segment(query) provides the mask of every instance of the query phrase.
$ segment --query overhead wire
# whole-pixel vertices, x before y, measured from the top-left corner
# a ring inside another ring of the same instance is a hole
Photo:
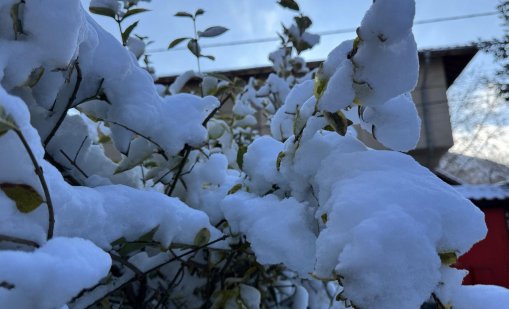
[[[280,40],[278,37],[267,37],[265,38],[261,38],[244,40],[240,40],[205,44],[200,44],[201,48],[208,48],[225,47],[243,45],[256,44],[261,43],[276,42]],[[450,21],[461,20],[497,15],[499,12],[493,11],[491,12],[487,12],[463,15],[444,17],[440,18],[426,19],[414,22],[414,25],[430,24]],[[344,28],[340,29],[316,32],[317,35],[323,36],[340,34],[351,33],[355,32],[357,28]],[[188,48],[184,46],[177,46],[177,47],[170,49],[161,48],[149,50],[146,52],[149,54],[159,53],[183,50]]]

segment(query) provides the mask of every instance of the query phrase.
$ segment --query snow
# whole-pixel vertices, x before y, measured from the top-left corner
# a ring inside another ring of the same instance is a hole
[[[267,79],[264,86],[258,90],[257,95],[260,96],[267,96],[270,92],[276,96],[276,100],[280,102],[284,102],[287,96],[290,91],[290,87],[285,81],[285,80],[275,74],[271,73]]]
[[[220,237],[220,233],[209,224],[207,216],[203,213],[188,207],[177,199],[167,197],[161,193],[148,191],[141,191],[120,185],[102,186],[94,188],[79,187],[69,188],[62,188],[69,194],[55,195],[55,202],[62,206],[58,210],[56,219],[59,223],[56,227],[56,235],[80,236],[89,239],[104,249],[109,249],[111,243],[123,237],[128,241],[134,241],[154,228],[159,226],[153,240],[160,242],[162,246],[167,247],[173,242],[184,244],[192,244],[197,233],[203,228],[208,228],[214,239]]]
[[[59,308],[82,290],[90,287],[108,274],[111,264],[110,256],[98,248],[90,241],[77,238],[54,238],[41,247],[32,252],[12,251],[6,250],[0,251],[0,270],[3,282],[13,285],[13,289],[0,288],[0,307],[5,308],[17,308],[21,309],[40,308]]]
[[[235,233],[242,232],[250,243],[256,255],[257,261],[262,264],[275,264],[282,263],[305,278],[313,270],[314,258],[314,248],[315,236],[312,230],[311,223],[308,218],[305,206],[292,198],[280,200],[275,195],[267,195],[261,198],[245,193],[231,195],[226,198],[222,206],[225,216]]]
[[[509,302],[506,289],[485,286],[461,287],[464,272],[442,264],[440,253],[462,255],[486,235],[483,213],[461,195],[407,155],[394,151],[369,150],[348,127],[345,137],[328,130],[324,112],[342,112],[349,117],[359,109],[364,111],[359,119],[352,118],[388,148],[406,152],[417,145],[420,123],[409,93],[416,84],[419,66],[411,28],[416,3],[411,0],[376,0],[361,23],[357,40],[344,42],[331,52],[313,81],[302,59],[281,48],[270,56],[278,74],[271,74],[262,86],[252,78],[234,101],[232,122],[216,118],[203,122],[219,104],[217,97],[182,93],[183,87],[192,77],[203,79],[202,92],[207,95],[225,83],[192,71],[184,73],[168,88],[171,95],[163,96],[148,73],[135,60],[142,54],[142,41],[130,37],[126,48],[97,25],[76,0],[25,1],[23,17],[24,33],[14,34],[11,22],[0,22],[0,172],[0,184],[22,184],[34,189],[44,202],[28,214],[18,210],[16,201],[0,189],[0,235],[23,239],[35,245],[8,244],[2,240],[0,255],[0,306],[8,308],[54,308],[88,306],[136,276],[132,269],[107,282],[99,281],[109,275],[111,263],[110,254],[116,240],[135,241],[150,232],[155,248],[130,253],[124,258],[144,272],[170,261],[169,246],[197,247],[197,241],[209,242],[231,233],[232,239],[215,244],[205,254],[201,251],[192,257],[216,271],[238,240],[262,266],[280,265],[282,271],[272,283],[286,285],[276,296],[287,296],[292,308],[327,308],[338,292],[361,308],[417,308],[435,292],[445,302],[459,308],[493,307]],[[267,286],[253,285],[252,278],[226,278],[248,308],[258,308],[267,292]],[[186,275],[173,295],[191,298],[198,308],[195,291],[207,284],[200,271]],[[272,136],[257,136],[255,112],[269,113]],[[104,138],[109,138],[122,157],[117,163],[105,154]],[[0,3],[0,20],[8,20],[13,0]],[[119,1],[92,0],[92,5],[119,10]],[[48,237],[50,205],[54,211],[54,238]],[[311,45],[317,42],[317,37],[301,32],[298,37]],[[167,265],[160,274],[175,275],[179,267]],[[171,196],[162,193],[180,172]],[[100,284],[97,288],[70,302],[82,289]],[[294,70],[293,64],[300,64],[299,77],[282,74]],[[6,129],[5,117],[11,117],[16,130]],[[34,165],[42,167],[42,181],[34,172]],[[333,301],[332,307],[341,308],[344,304]],[[52,204],[48,199],[43,183],[47,185]],[[492,297],[481,302],[480,294]]]
[[[354,70],[353,65],[350,61],[344,61],[330,78],[329,82],[331,86],[326,87],[325,91],[319,100],[319,108],[324,111],[335,112],[340,110],[352,104],[355,98],[355,92],[351,82]]]
[[[326,79],[330,78],[341,64],[346,60],[348,55],[352,49],[353,45],[353,40],[348,40],[343,42],[333,49],[328,55],[326,59],[322,64],[323,68],[322,71]]]
[[[384,0],[382,1],[374,1],[372,6],[367,11],[361,23],[359,31],[360,37],[364,40],[372,41],[378,40],[390,43],[396,42],[404,38],[411,32],[411,28],[413,24],[413,20],[415,13],[415,0]]]
[[[174,95],[181,92],[182,88],[186,85],[187,82],[193,78],[197,77],[200,78],[201,76],[200,74],[191,70],[185,72],[177,77],[174,82],[170,85],[169,89],[170,93]]]
[[[271,122],[271,132],[273,137],[280,140],[284,140],[294,134],[294,123],[296,119],[298,111],[313,94],[313,89],[314,85],[313,81],[309,80],[297,85],[291,89],[282,107],[278,109]]]
[[[397,96],[411,91],[415,87],[418,77],[418,64],[417,47],[412,33],[398,41],[391,44],[388,42],[382,43],[376,40],[372,41],[361,41],[358,51],[352,59],[356,68],[354,75],[354,87],[356,90],[357,97],[362,104],[366,106],[380,105]]]
[[[461,286],[455,294],[451,302],[454,308],[465,309],[476,309],[480,308],[487,309],[496,309],[509,303],[509,291],[505,288],[499,286],[489,285],[474,285],[472,286]]]
[[[113,11],[118,13],[118,12],[120,9],[120,3],[116,0],[91,0],[90,3],[90,7],[105,8],[107,8],[113,10]]]
[[[470,199],[479,200],[485,199],[486,200],[504,200],[509,198],[509,188],[507,188],[507,185],[457,185],[452,187],[466,198]]]
[[[260,292],[255,288],[244,284],[240,284],[240,296],[248,309],[253,309],[260,308],[261,298]]]
[[[383,151],[364,151],[331,156],[322,162],[323,169],[315,176],[319,189],[318,199],[321,205],[316,217],[326,213],[328,220],[317,241],[317,270],[319,275],[328,276],[335,270],[345,277],[345,294],[355,303],[364,308],[390,308],[398,304],[404,307],[414,307],[425,301],[429,294],[429,290],[437,284],[440,277],[440,264],[438,252],[456,252],[461,255],[487,234],[482,212],[409,157],[399,153]],[[402,294],[401,289],[410,286],[409,277],[419,278],[419,282],[414,282],[411,289]],[[381,284],[383,278],[391,277],[391,285]]]
[[[144,42],[140,39],[136,37],[130,36],[127,41],[127,46],[129,50],[133,53],[136,58],[137,59],[138,59],[145,53],[145,49],[146,47]]]
[[[216,224],[225,218],[220,208],[220,204],[227,194],[229,190],[239,182],[239,173],[228,169],[228,159],[222,154],[218,153],[214,153],[206,160],[198,162],[194,165],[193,172],[183,177],[187,187],[183,200],[191,207],[204,211],[208,216],[212,224]]]
[[[393,308],[399,306],[403,308],[418,308],[429,296],[429,291],[433,289],[440,277],[438,270],[440,264],[440,260],[421,229],[416,228],[413,220],[402,211],[380,211],[371,218],[363,220],[351,233],[351,243],[345,245],[343,250],[337,258],[338,264],[335,270],[344,277],[345,293],[357,305],[363,308]],[[390,262],[384,258],[390,258]],[[401,250],[402,246],[406,250]],[[371,267],[367,267],[370,263]]]
[[[277,159],[279,154],[283,149],[283,144],[280,142],[268,136],[258,137],[253,143],[250,144],[246,153],[244,156],[244,171],[251,180],[249,184],[250,190],[262,194],[270,190],[273,184],[277,184],[280,176],[277,167]]]
[[[379,106],[367,107],[363,114],[361,123],[363,127],[373,134],[377,140],[390,149],[405,152],[414,149],[417,145],[420,135],[421,122],[410,93],[407,93],[394,98]]]

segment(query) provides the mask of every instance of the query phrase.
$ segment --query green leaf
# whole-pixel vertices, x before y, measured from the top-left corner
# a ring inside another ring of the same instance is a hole
[[[117,17],[116,16],[116,12],[113,9],[104,7],[89,7],[89,11],[92,13],[99,15],[107,16],[113,18]]]
[[[188,39],[189,39],[191,38],[187,38],[183,37],[185,38],[178,38],[174,40],[169,44],[168,49],[170,49],[176,46],[182,42]]]
[[[276,167],[278,172],[280,169],[281,163],[283,159],[286,155],[285,152],[281,151],[278,155],[276,162]]]
[[[34,69],[33,69],[30,74],[28,78],[23,85],[31,88],[35,86],[39,81],[42,77],[45,71],[44,67],[42,66],[39,67]]]
[[[124,45],[126,45],[127,41],[128,40],[131,33],[137,25],[138,25],[139,21],[136,21],[125,29],[125,30],[122,34],[122,40]]]
[[[285,8],[291,9],[292,10],[298,11],[300,10],[298,4],[293,0],[281,0],[277,3],[280,5]]]
[[[294,116],[293,129],[292,127],[294,134],[295,135],[297,136],[301,130],[302,130],[306,123],[305,120],[300,117],[300,110],[298,105],[297,105],[295,117]]]
[[[154,168],[158,166],[158,164],[154,161],[146,161],[148,162],[144,162],[143,165],[146,168]]]
[[[151,152],[146,154],[138,157],[134,159],[132,159],[128,156],[129,157],[124,157],[117,166],[113,174],[115,175],[124,172],[142,164],[143,162],[144,161],[150,157],[151,157]]]
[[[206,12],[202,9],[198,9],[195,13],[194,17],[196,17],[200,15],[202,15]]]
[[[141,236],[140,237],[137,241],[133,242],[125,242],[122,246],[118,251],[119,255],[120,255],[124,257],[129,255],[130,253],[138,251],[142,249],[148,245],[146,244],[153,242],[153,238],[159,227],[159,224],[152,229],[146,233]],[[112,245],[121,245],[123,240],[125,241],[126,240],[122,237],[114,242]]]
[[[22,21],[20,17],[20,7],[25,3],[23,2],[18,2],[11,6],[10,14],[13,24],[13,29],[15,34],[15,38],[16,40],[19,34],[23,34],[23,26]]]
[[[196,39],[192,39],[188,42],[187,46],[191,53],[197,57],[200,57],[201,53],[201,50],[199,45]]]
[[[15,202],[18,210],[23,213],[29,213],[39,207],[43,202],[42,198],[35,189],[28,185],[23,184],[1,183],[0,188],[9,198]]]
[[[198,36],[201,37],[216,37],[224,33],[230,29],[220,26],[214,26],[208,28],[204,31],[198,31]]]
[[[198,247],[206,244],[209,242],[211,235],[210,231],[206,228],[202,228],[196,235],[194,239],[193,244]]]
[[[130,16],[134,16],[133,15],[145,12],[150,11],[150,10],[142,8],[135,8],[137,9],[128,10],[124,15],[122,18],[122,20]]]
[[[301,33],[301,34],[312,25],[312,22],[310,18],[306,16],[302,15],[294,17],[294,19]]]
[[[242,188],[242,184],[237,184],[233,186],[227,193],[227,195],[230,195],[235,193],[241,189]]]
[[[199,56],[207,58],[213,61],[215,60],[215,57],[211,55],[201,55]]]
[[[112,141],[110,136],[102,134],[102,136],[101,134],[98,140],[98,143],[102,144],[109,143]]]
[[[316,74],[315,75],[314,92],[314,96],[315,96],[318,101],[323,94],[326,88],[328,83],[328,79],[323,76],[323,64],[321,64]]]
[[[178,17],[187,17],[193,19],[194,19],[193,15],[189,13],[181,11],[179,12],[178,12],[173,16]]]
[[[324,112],[325,117],[330,125],[332,126],[337,133],[343,136],[346,135],[347,129],[349,125],[348,119],[346,117],[341,111],[339,111],[335,113],[328,112]]]
[[[243,167],[244,154],[247,152],[247,147],[244,145],[239,145],[239,148],[237,152],[237,156],[236,160],[239,167],[241,170]]]
[[[142,235],[139,239],[139,241],[144,242],[149,242],[153,241],[153,239],[155,235],[159,228],[159,225],[156,226],[146,233]]]
[[[457,262],[458,258],[457,259],[457,254],[454,252],[441,252],[443,253],[439,253],[440,261],[441,259],[442,264],[447,265],[451,265]]]
[[[328,220],[328,216],[327,213],[323,213],[321,216],[322,221],[325,225],[326,224]]]
[[[4,135],[6,133],[10,130],[16,130],[19,128],[18,127],[14,120],[11,116],[7,114],[2,106],[0,106],[0,136]]]
[[[126,242],[127,242],[125,238],[123,237],[120,238],[112,242],[111,245],[113,247],[121,245],[125,243]]]

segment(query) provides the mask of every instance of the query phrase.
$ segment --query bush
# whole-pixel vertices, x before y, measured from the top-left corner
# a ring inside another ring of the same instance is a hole
[[[448,266],[486,235],[482,212],[408,156],[399,152],[415,148],[421,126],[409,93],[417,83],[418,59],[411,28],[414,14],[414,0],[381,0],[374,2],[361,23],[356,38],[335,48],[317,71],[308,72],[297,53],[317,43],[317,37],[307,32],[311,21],[301,14],[295,18],[295,25],[283,29],[282,48],[270,55],[276,71],[264,82],[251,79],[247,84],[215,74],[188,71],[167,90],[156,89],[151,75],[137,64],[143,54],[128,51],[137,46],[129,26],[122,30],[122,45],[97,25],[76,0],[7,0],[0,3],[0,248],[0,305],[6,308],[82,308],[93,305],[106,308],[293,307],[417,308],[428,300],[440,306],[476,300],[473,290],[460,287],[465,272]],[[136,2],[92,1],[94,12],[113,17],[120,25],[128,11],[137,13]],[[360,125],[393,151],[371,151],[356,138],[352,124]],[[257,136],[255,112],[259,111],[269,119],[272,136]],[[199,95],[181,92],[182,86],[194,75],[201,79]],[[233,114],[217,113],[226,100],[234,100]],[[197,37],[187,44],[199,60]],[[120,161],[112,161],[111,146],[122,155]],[[283,6],[298,10],[297,3],[280,0]],[[490,289],[506,298],[505,290]]]

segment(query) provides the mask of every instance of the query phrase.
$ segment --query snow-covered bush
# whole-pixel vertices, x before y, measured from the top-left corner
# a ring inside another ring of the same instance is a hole
[[[173,307],[278,307],[313,308],[354,306],[360,308],[417,308],[426,301],[463,306],[466,298],[480,303],[475,294],[489,290],[499,305],[508,298],[505,290],[465,288],[459,283],[466,273],[448,266],[487,233],[480,211],[407,155],[398,152],[370,150],[356,139],[351,124],[356,123],[371,131],[387,147],[405,152],[417,143],[419,123],[409,92],[416,84],[418,66],[415,43],[411,31],[414,9],[413,0],[377,0],[362,21],[356,40],[344,42],[333,50],[313,79],[273,75],[261,89],[252,80],[240,94],[241,85],[217,75],[201,75],[203,96],[182,93],[177,84],[167,96],[160,96],[149,73],[138,66],[137,56],[99,27],[76,0],[4,0],[0,6],[0,308],[83,308],[88,306],[150,308]],[[250,140],[235,137],[241,124],[215,117],[220,106],[233,96],[236,115],[252,115],[251,105],[262,107],[257,92],[269,85],[266,96],[277,92],[282,104],[271,119],[271,135]],[[92,1],[118,14],[121,8],[135,5],[137,1]],[[287,31],[293,39],[316,40],[291,26]],[[295,8],[292,0],[280,2]],[[284,64],[274,55],[274,63]]]

